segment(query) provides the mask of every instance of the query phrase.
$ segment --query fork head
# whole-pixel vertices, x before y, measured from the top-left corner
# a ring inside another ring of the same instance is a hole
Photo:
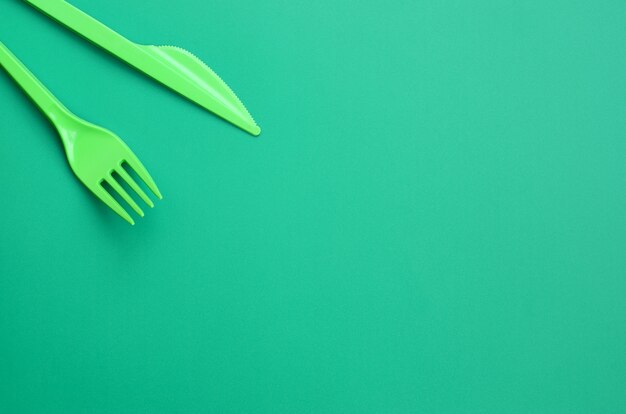
[[[68,161],[74,173],[85,186],[114,211],[133,226],[135,222],[125,209],[112,195],[105,186],[118,195],[140,216],[144,216],[143,211],[120,184],[124,183],[134,191],[150,207],[154,207],[153,203],[129,173],[131,168],[136,174],[158,198],[162,199],[161,193],[147,170],[126,144],[115,134],[98,126],[76,119],[71,128],[61,130],[60,133],[64,143]]]

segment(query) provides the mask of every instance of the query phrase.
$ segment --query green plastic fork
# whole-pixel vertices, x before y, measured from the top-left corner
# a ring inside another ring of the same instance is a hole
[[[103,186],[106,182],[138,214],[143,217],[143,211],[124,189],[114,176],[114,172],[152,208],[153,203],[125,168],[126,164],[132,168],[158,198],[162,200],[162,195],[148,172],[136,156],[121,139],[111,132],[81,119],[72,113],[46,89],[40,81],[14,56],[4,44],[0,41],[0,64],[49,119],[60,135],[71,168],[80,181],[102,201],[133,226],[135,222],[128,213]]]

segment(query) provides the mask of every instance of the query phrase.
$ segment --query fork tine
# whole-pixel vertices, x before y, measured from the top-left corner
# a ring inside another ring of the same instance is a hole
[[[135,181],[126,171],[123,167],[121,167],[115,170],[126,183],[130,186],[132,190],[136,192],[149,207],[153,208],[154,206],[152,201],[139,186]]]
[[[144,166],[134,154],[131,154],[125,159],[128,164],[146,184],[150,189],[159,199],[163,198],[159,190],[154,181]]]
[[[132,225],[136,224],[131,217],[125,210],[106,190],[101,184],[101,183],[94,188],[92,190],[97,197],[114,211],[120,216]]]
[[[144,213],[141,209],[137,204],[121,186],[117,181],[117,180],[110,175],[106,180],[113,189],[131,206],[136,213],[142,217],[144,217]]]

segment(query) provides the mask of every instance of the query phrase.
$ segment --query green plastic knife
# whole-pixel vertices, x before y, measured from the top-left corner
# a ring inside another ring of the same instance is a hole
[[[245,107],[224,81],[199,59],[186,50],[172,46],[160,46],[142,45],[132,42],[70,4],[63,0],[24,0],[44,13],[126,62],[131,66],[144,73],[199,105],[255,136],[259,135],[261,130]]]

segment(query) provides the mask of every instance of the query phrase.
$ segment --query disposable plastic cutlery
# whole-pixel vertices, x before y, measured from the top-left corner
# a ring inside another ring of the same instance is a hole
[[[172,46],[156,46],[142,45],[132,42],[70,4],[63,0],[24,0],[43,12],[137,69],[172,89],[192,101],[253,135],[259,135],[261,130],[245,107],[225,82],[198,58],[186,50]]]
[[[73,171],[80,181],[102,201],[128,222],[134,225],[134,221],[128,213],[104,187],[105,183],[125,201],[138,214],[143,217],[145,213],[122,187],[123,181],[134,191],[152,208],[153,203],[129,173],[131,167],[160,200],[161,194],[148,172],[139,160],[121,139],[111,132],[80,119],[61,104],[25,66],[0,41],[0,64],[20,86],[55,126],[62,140],[69,163]]]

